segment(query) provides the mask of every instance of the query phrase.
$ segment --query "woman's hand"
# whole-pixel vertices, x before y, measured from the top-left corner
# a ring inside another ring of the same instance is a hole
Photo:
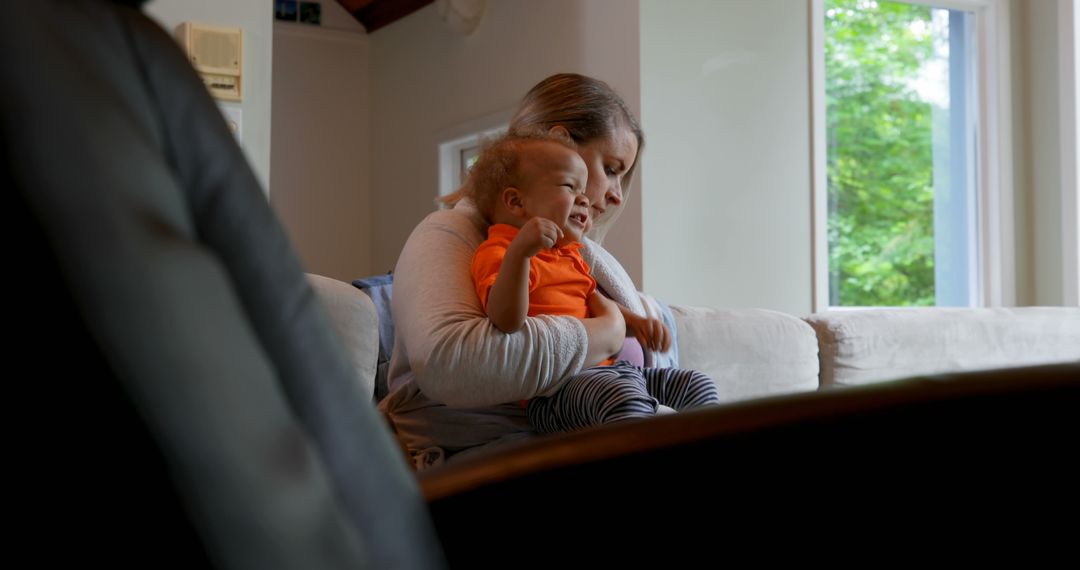
[[[622,348],[625,337],[626,326],[620,307],[613,301],[594,291],[587,300],[587,306],[592,317],[583,320],[589,340],[586,355],[586,363],[591,366],[603,361],[617,354]]]
[[[563,232],[556,223],[548,219],[540,217],[533,217],[524,224],[512,241],[507,251],[514,250],[518,254],[527,258],[531,257],[543,250],[552,248],[563,236]]]
[[[626,325],[628,336],[633,336],[645,347],[653,351],[666,352],[670,349],[671,341],[671,335],[669,330],[660,319],[640,316],[620,306]]]

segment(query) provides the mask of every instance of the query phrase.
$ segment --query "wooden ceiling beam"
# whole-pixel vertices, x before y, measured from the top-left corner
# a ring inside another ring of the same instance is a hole
[[[364,26],[369,34],[396,21],[408,15],[433,2],[435,0],[336,0],[345,8]]]
[[[365,7],[373,2],[375,0],[338,0],[338,3],[344,7],[348,12],[352,13]]]

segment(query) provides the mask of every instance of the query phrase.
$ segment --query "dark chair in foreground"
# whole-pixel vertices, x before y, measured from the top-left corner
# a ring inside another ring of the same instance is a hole
[[[33,561],[67,556],[89,565],[272,568],[440,567],[441,554],[415,481],[339,343],[257,181],[210,96],[170,36],[133,7],[101,0],[39,0],[11,3],[0,24],[4,78],[0,95],[3,187],[14,190],[14,295],[16,343],[11,355],[24,362],[7,403],[28,417],[14,424],[35,436],[4,463],[17,466],[17,493],[30,500],[14,519],[28,535],[47,540],[48,548],[30,548]]]
[[[553,567],[571,559],[637,568],[646,563],[675,568],[719,565],[728,560],[812,561],[864,560],[942,551],[965,554],[969,558],[1028,545],[1038,548],[1037,558],[1069,549],[1071,527],[1058,519],[1080,507],[1080,467],[1075,463],[1080,432],[1080,365],[1068,364],[920,378],[870,386],[748,401],[712,410],[666,416],[632,425],[615,426],[529,443],[495,456],[470,458],[421,475],[421,482],[448,559],[463,567],[482,567],[526,550],[532,567]],[[528,511],[526,526],[506,523]],[[545,548],[536,547],[536,536],[545,536]],[[474,523],[462,526],[465,515]]]
[[[18,527],[10,557],[52,567],[61,561],[91,566],[274,568],[413,568],[559,565],[637,565],[651,554],[676,567],[703,560],[719,565],[726,553],[809,543],[832,535],[891,536],[919,516],[919,529],[943,527],[946,519],[965,524],[1028,521],[1047,505],[1076,499],[1077,366],[1067,365],[968,375],[764,400],[533,442],[495,456],[478,456],[424,475],[418,486],[328,321],[246,162],[206,92],[168,36],[134,9],[98,0],[37,0],[12,3],[2,23],[3,69],[0,178],[15,200],[10,304],[14,315],[9,427],[8,465]],[[781,485],[778,473],[805,473],[803,485]]]

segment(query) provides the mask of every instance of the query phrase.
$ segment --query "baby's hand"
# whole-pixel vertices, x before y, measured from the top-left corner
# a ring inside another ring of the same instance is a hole
[[[627,328],[627,334],[633,336],[640,342],[642,346],[654,351],[665,352],[670,349],[671,335],[669,330],[660,319],[639,316],[629,311],[624,311],[624,317]]]
[[[517,249],[520,254],[526,257],[531,257],[543,250],[551,248],[563,237],[563,232],[555,222],[545,218],[533,217],[524,224],[510,244],[511,248]]]

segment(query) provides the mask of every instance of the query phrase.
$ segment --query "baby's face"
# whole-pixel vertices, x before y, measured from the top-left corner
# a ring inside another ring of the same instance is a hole
[[[556,143],[539,141],[530,145],[521,165],[523,202],[527,219],[538,216],[554,221],[563,232],[564,236],[556,245],[563,246],[582,239],[591,226],[589,202],[584,193],[588,177],[586,165],[577,153]]]

